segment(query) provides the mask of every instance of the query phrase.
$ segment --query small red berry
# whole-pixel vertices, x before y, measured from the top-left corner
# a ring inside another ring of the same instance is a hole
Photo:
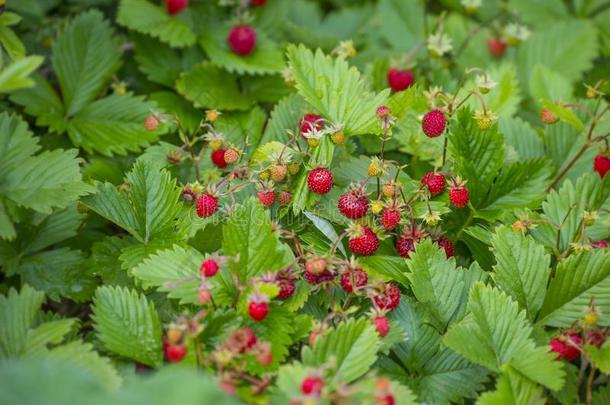
[[[145,129],[151,132],[155,131],[159,128],[160,123],[156,116],[152,115],[148,115],[150,116],[147,116],[144,123]]]
[[[269,312],[269,305],[265,302],[249,302],[249,314],[252,319],[256,321],[261,321],[265,319]]]
[[[275,200],[275,193],[272,191],[261,191],[257,193],[257,195],[259,201],[263,206],[268,207],[272,206],[274,204]]]
[[[198,291],[198,298],[199,302],[203,305],[207,305],[211,300],[212,294],[211,296],[211,291],[207,288],[203,288]]]
[[[399,305],[400,301],[400,289],[395,285],[391,283],[385,283],[383,286],[383,291],[378,293],[373,299],[374,303],[378,309],[383,310],[393,310]]]
[[[599,248],[601,249],[608,248],[609,244],[608,241],[604,240],[600,240],[598,241],[589,243],[595,248]]]
[[[165,357],[167,361],[176,363],[181,361],[185,356],[187,352],[186,346],[182,345],[175,345],[166,343],[164,346]]]
[[[455,252],[454,246],[451,240],[444,236],[442,236],[438,238],[437,243],[441,248],[443,248],[446,254],[447,258],[454,256]]]
[[[334,280],[335,274],[329,270],[324,270],[317,274],[306,270],[304,273],[304,277],[307,282],[313,285],[322,284],[320,283],[328,282]]]
[[[500,38],[489,38],[487,42],[488,49],[491,55],[495,58],[500,58],[503,56],[508,45],[505,41]]]
[[[454,207],[460,208],[464,207],[468,204],[469,200],[469,192],[467,188],[463,185],[454,185],[449,190],[449,198]]]
[[[578,334],[574,333],[569,333],[552,339],[549,343],[550,348],[550,352],[557,353],[557,360],[565,360],[572,361],[577,360],[580,356],[580,350],[575,346],[580,346],[582,343],[582,338]]]
[[[394,405],[395,403],[395,399],[393,395],[391,394],[384,394],[382,395],[377,395],[376,398],[376,405]]]
[[[315,114],[308,113],[303,115],[299,121],[299,128],[302,134],[308,133],[313,129],[318,130],[322,129],[324,124],[323,117],[319,115]]]
[[[416,240],[412,236],[407,234],[403,234],[397,239],[396,243],[396,247],[397,251],[400,256],[405,258],[409,258],[410,254],[415,250],[415,246]]]
[[[594,171],[596,171],[603,178],[610,169],[610,156],[596,155],[594,159]]]
[[[586,334],[586,343],[594,346],[599,348],[600,347],[605,343],[608,337],[601,331],[599,330],[588,330]]]
[[[185,8],[189,5],[189,0],[165,0],[167,13],[171,15],[175,15],[179,13]]]
[[[219,168],[224,168],[228,165],[225,159],[225,152],[227,152],[223,149],[219,149],[212,152],[211,157],[213,164]]]
[[[266,4],[267,0],[250,0],[250,4],[253,6],[264,6]]]
[[[543,108],[540,113],[540,118],[543,123],[549,125],[557,123],[559,119],[553,112],[546,108]]]
[[[385,316],[378,316],[373,319],[372,322],[374,325],[377,331],[381,337],[385,337],[388,333],[390,329],[390,324],[388,320]]]
[[[354,286],[356,290],[357,290],[367,285],[368,281],[368,275],[363,269],[358,268],[351,270],[347,270],[342,273],[340,279],[340,283],[342,287],[346,292],[351,293],[354,291]]]
[[[202,275],[206,277],[211,277],[215,276],[219,269],[219,266],[217,262],[213,259],[206,259],[201,263],[200,270]]]
[[[390,231],[396,228],[400,221],[401,214],[400,210],[396,208],[389,207],[384,209],[381,215],[381,223],[386,231]]]
[[[352,190],[345,193],[340,196],[338,202],[338,209],[344,216],[350,219],[359,219],[367,214],[369,201],[367,196],[360,190],[356,189],[357,190]]]
[[[425,114],[422,120],[422,129],[426,136],[431,137],[437,137],[441,135],[444,131],[446,126],[446,120],[445,116],[443,112],[437,109],[438,110],[432,110]]]
[[[235,350],[241,353],[251,349],[255,346],[257,342],[257,338],[255,332],[251,328],[247,327],[241,327],[233,332],[229,339],[228,344],[230,347],[235,348]]]
[[[422,185],[426,185],[431,195],[435,196],[442,193],[445,189],[445,185],[446,183],[445,178],[442,174],[435,172],[430,172],[422,177],[421,182]]]
[[[333,185],[333,176],[330,170],[326,168],[322,167],[318,167],[309,172],[307,179],[307,183],[310,190],[315,193],[320,194],[324,194],[328,193],[331,189]]]
[[[268,342],[263,342],[265,343],[260,343],[257,352],[257,362],[262,366],[270,366],[273,361],[271,346]]]
[[[365,256],[372,255],[379,248],[380,244],[379,240],[376,234],[370,228],[365,226],[358,231],[349,239],[348,244],[349,249],[354,253]]]
[[[278,195],[278,203],[281,205],[288,205],[290,202],[292,197],[290,192],[286,191],[280,191]]]
[[[315,330],[311,332],[308,339],[309,345],[311,347],[313,347],[318,336],[322,335],[321,334],[319,331],[315,331]]]
[[[294,293],[296,289],[296,285],[294,280],[289,278],[282,278],[277,281],[280,290],[278,294],[278,299],[283,300],[290,298]]]
[[[232,28],[229,33],[227,39],[229,45],[233,52],[238,55],[244,56],[250,54],[254,50],[256,42],[256,32],[253,27],[246,25],[239,25]]]
[[[390,108],[384,105],[380,105],[376,110],[376,116],[379,118],[381,118],[389,116],[391,113],[391,112]]]
[[[301,388],[302,393],[306,395],[316,396],[320,396],[322,390],[325,384],[321,377],[314,376],[308,376],[302,381]]]
[[[414,73],[410,70],[405,70],[394,68],[390,68],[387,74],[387,83],[391,88],[393,92],[398,92],[404,90],[413,85],[415,81],[415,77]]]
[[[202,194],[197,198],[196,203],[196,209],[198,217],[206,218],[211,216],[217,211],[218,207],[218,198],[210,194]]]

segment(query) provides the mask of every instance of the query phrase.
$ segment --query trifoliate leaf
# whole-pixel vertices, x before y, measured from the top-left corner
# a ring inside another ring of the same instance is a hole
[[[12,288],[9,290],[7,295],[0,295],[0,324],[4,326],[0,330],[0,358],[4,359],[12,357],[17,357],[21,355],[26,347],[27,343],[28,332],[35,318],[40,311],[40,307],[44,300],[44,294],[35,290],[25,284],[19,292]]]

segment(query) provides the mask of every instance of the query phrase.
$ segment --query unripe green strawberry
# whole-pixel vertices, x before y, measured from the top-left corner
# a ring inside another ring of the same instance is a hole
[[[331,140],[334,144],[339,145],[343,145],[345,142],[345,135],[342,129],[337,131],[331,135]]]
[[[549,125],[557,123],[559,119],[553,112],[545,108],[543,108],[540,114],[540,118],[542,122]]]
[[[234,163],[239,159],[240,155],[239,151],[233,148],[230,148],[225,151],[224,155],[224,159],[226,163],[230,164]]]

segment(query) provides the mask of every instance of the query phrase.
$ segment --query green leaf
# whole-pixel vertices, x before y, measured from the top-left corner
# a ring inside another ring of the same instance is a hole
[[[545,404],[545,400],[542,389],[531,381],[525,378],[509,366],[506,372],[498,379],[496,391],[483,393],[476,403],[478,405],[515,405],[520,404],[541,405]]]
[[[44,294],[33,289],[26,284],[22,288],[19,292],[12,288],[9,290],[7,295],[0,295],[0,323],[3,327],[0,330],[0,358],[5,359],[11,357],[17,357],[21,355],[26,347],[28,336],[28,331],[39,311],[44,299]]]
[[[505,146],[507,147],[507,152],[513,149],[518,155],[519,160],[523,160],[541,158],[545,156],[544,143],[530,124],[518,117],[505,117],[498,121],[500,131],[504,137]]]
[[[530,75],[537,64],[543,64],[555,72],[563,76],[570,81],[578,80],[586,70],[590,69],[598,51],[595,28],[589,21],[577,19],[572,19],[565,21],[555,21],[543,29],[533,33],[518,49],[518,58],[522,81],[525,83],[529,82]],[[556,40],[562,38],[561,42]]]
[[[537,243],[534,239],[519,232],[515,232],[510,228],[506,226],[497,228],[492,240],[493,251],[497,261],[492,276],[497,286],[513,297],[527,313],[530,319],[534,319],[542,305],[545,296],[547,283],[550,273],[550,255],[546,254],[543,246]]]
[[[265,273],[279,271],[293,262],[293,253],[287,245],[279,241],[278,235],[272,230],[271,221],[262,206],[253,198],[248,198],[230,217],[223,227],[223,251],[224,255],[237,257],[235,261],[230,261],[228,265],[232,273],[237,276],[242,283],[251,278]],[[228,273],[226,277],[230,280]]]
[[[133,275],[141,281],[144,288],[155,287],[160,291],[167,292],[169,298],[178,298],[182,304],[190,303],[194,304],[198,303],[197,292],[201,283],[199,268],[204,257],[201,253],[190,247],[184,248],[176,244],[171,250],[164,250],[150,256],[137,266],[133,271]]]
[[[153,367],[159,365],[162,361],[161,338],[161,327],[155,307],[146,298],[135,291],[119,287],[104,286],[97,289],[93,302],[93,313],[92,317],[97,337],[107,350],[136,361]]]
[[[390,281],[395,281],[400,282],[403,286],[407,287],[411,286],[409,280],[406,274],[408,270],[407,264],[403,258],[394,256],[384,256],[375,254],[377,255],[362,257],[358,257],[358,262],[367,273],[376,275],[379,278]]]
[[[572,87],[569,81],[565,78],[552,70],[544,64],[537,64],[532,71],[529,83],[529,87],[532,98],[537,99],[562,100],[567,100],[571,98],[572,94]]]
[[[67,123],[64,119],[65,112],[62,101],[52,86],[38,74],[34,74],[31,79],[34,83],[33,87],[16,91],[11,94],[10,100],[15,103],[23,106],[26,113],[35,117],[37,126],[47,126],[51,131],[59,133],[65,131]]]
[[[505,63],[495,67],[490,68],[486,74],[498,84],[489,93],[484,96],[487,108],[500,116],[500,122],[505,118],[513,116],[516,112],[522,97],[516,69],[513,64]],[[481,109],[479,100],[471,97],[467,103],[473,111]],[[477,86],[472,82],[469,87],[475,90]]]
[[[191,28],[184,21],[179,18],[170,16],[160,6],[154,5],[145,0],[121,0],[117,17],[117,22],[122,25],[132,30],[155,37],[173,47],[184,47],[194,45],[196,41],[196,37]]]
[[[266,143],[275,140],[282,142],[287,142],[290,138],[288,131],[295,133],[298,129],[298,123],[303,114],[307,112],[308,108],[306,103],[300,95],[293,93],[279,101],[274,107],[270,114],[270,118],[263,135],[261,139],[261,143]]]
[[[81,181],[81,174],[76,150],[64,151],[60,149],[51,150],[35,155],[41,148],[38,144],[39,138],[35,138],[29,130],[26,123],[16,116],[3,112],[0,116],[0,155],[4,156],[0,164],[0,195],[12,201],[18,205],[43,213],[51,214],[53,208],[64,208],[70,204],[79,197],[92,191],[91,187]]]
[[[278,46],[260,29],[256,31],[256,42],[254,50],[249,55],[237,55],[230,49],[227,41],[227,37],[230,27],[227,26],[222,28],[218,27],[203,32],[199,43],[214,64],[232,73],[243,74],[261,74],[278,73],[285,67],[282,52]]]
[[[555,274],[550,283],[547,292],[546,297],[539,314],[538,323],[556,327],[567,327],[584,316],[584,310],[590,303],[592,298],[595,298],[595,305],[603,312],[598,322],[603,326],[610,326],[610,253],[600,249],[573,255],[559,262]]]
[[[112,95],[89,104],[77,113],[69,123],[67,127],[68,134],[75,145],[83,147],[88,153],[99,152],[104,155],[111,156],[115,154],[125,155],[129,151],[139,151],[141,147],[146,146],[157,139],[161,130],[155,132],[147,131],[143,124],[145,119],[154,109],[154,104],[146,101],[143,97],[126,94],[124,95]]]
[[[57,344],[61,343],[65,335],[70,332],[75,324],[75,319],[60,319],[57,320],[46,322],[39,325],[34,329],[30,329],[27,337],[27,341],[24,350],[23,357],[31,357],[47,353],[47,344]]]
[[[380,344],[377,333],[371,323],[367,319],[351,320],[341,323],[337,328],[317,338],[313,349],[309,347],[304,347],[302,354],[304,364],[312,366],[319,366],[334,359],[335,379],[340,382],[349,383],[366,373],[377,357],[377,351]]]
[[[84,204],[100,215],[124,229],[137,239],[145,244],[156,238],[165,239],[176,237],[176,228],[181,207],[179,200],[180,192],[175,185],[175,181],[165,169],[159,170],[158,166],[145,160],[138,160],[134,165],[132,171],[128,173],[126,179],[130,186],[128,191],[119,190],[110,183],[98,183],[98,193],[82,200]]]
[[[290,346],[293,342],[292,336],[295,332],[295,314],[282,306],[271,305],[270,311],[263,321],[257,322],[249,320],[247,325],[254,330],[258,339],[271,343],[272,363],[268,366],[262,366],[253,358],[249,361],[248,368],[250,372],[260,375],[276,370],[285,361],[289,354]]]
[[[235,77],[208,62],[196,66],[191,70],[182,74],[178,79],[176,83],[176,88],[179,93],[192,102],[198,108],[210,108],[228,110],[245,110],[252,106],[252,100],[246,95],[241,93]]]
[[[342,58],[335,59],[326,55],[319,49],[314,53],[303,46],[290,45],[287,53],[293,75],[300,95],[328,120],[343,127],[346,135],[355,135],[375,132],[379,130],[375,113],[377,107],[385,103],[389,94],[387,90],[376,95],[368,91],[366,83],[355,67],[349,67],[348,63]]]
[[[340,252],[345,256],[348,256],[342,243],[339,243],[339,236],[334,228],[330,222],[325,219],[307,211],[302,212],[323,235],[328,239],[331,244],[336,245]]]
[[[85,106],[96,98],[117,69],[120,63],[120,55],[116,40],[113,37],[113,30],[100,12],[95,10],[81,14],[72,20],[59,34],[54,43],[51,60],[61,88],[66,113],[69,118],[82,110]]]
[[[8,93],[20,89],[34,86],[35,82],[28,76],[33,72],[42,64],[43,58],[39,56],[30,56],[18,60],[4,67],[0,70],[0,93]]]
[[[607,340],[602,347],[599,348],[591,345],[586,345],[584,348],[590,360],[593,364],[597,368],[603,373],[610,376],[610,341]]]
[[[76,366],[90,373],[98,379],[105,386],[110,389],[117,389],[121,384],[122,380],[108,358],[102,357],[96,352],[91,344],[80,341],[74,341],[65,345],[55,348],[46,354],[44,358],[61,361],[64,364],[68,364]]]
[[[554,390],[559,390],[563,384],[564,374],[561,364],[554,361],[554,356],[548,352],[548,348],[543,346],[536,346],[531,336],[533,331],[532,326],[527,322],[525,311],[519,311],[518,305],[500,290],[477,283],[472,289],[468,303],[469,315],[461,321],[452,325],[442,340],[446,345],[470,360],[494,371],[499,372],[510,366],[527,378]]]
[[[415,0],[383,0],[379,2],[378,9],[379,17],[383,24],[380,24],[378,28],[383,38],[397,50],[407,51],[412,49],[420,42],[424,41],[425,25],[424,5],[419,1]]]

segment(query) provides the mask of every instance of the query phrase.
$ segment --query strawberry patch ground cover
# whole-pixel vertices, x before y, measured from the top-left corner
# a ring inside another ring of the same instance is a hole
[[[610,238],[610,3],[604,0],[352,0],[0,0],[0,404],[258,404],[262,405],[527,404],[610,404]]]

